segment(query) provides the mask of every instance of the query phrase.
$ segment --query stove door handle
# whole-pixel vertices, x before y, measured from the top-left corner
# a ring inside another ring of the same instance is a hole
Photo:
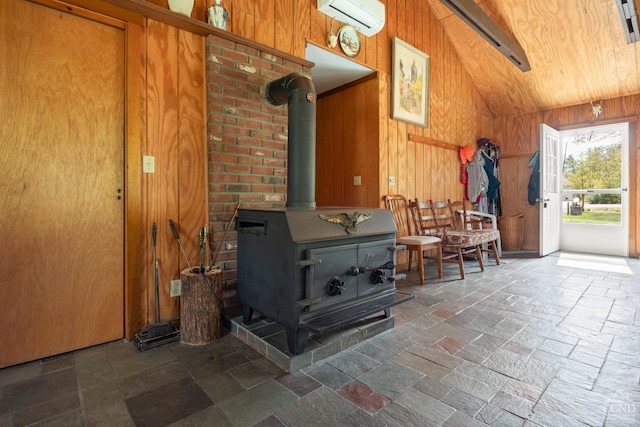
[[[299,268],[304,268],[309,266],[318,264],[322,263],[322,259],[318,258],[319,259],[311,258],[313,259],[309,259],[296,261],[296,266]]]

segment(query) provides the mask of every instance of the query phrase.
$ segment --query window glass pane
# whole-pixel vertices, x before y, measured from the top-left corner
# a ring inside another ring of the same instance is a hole
[[[608,225],[621,225],[621,194],[573,194],[569,191],[563,192],[563,222],[568,223],[582,223]]]
[[[564,154],[563,165],[563,190],[573,189],[577,190],[598,189],[621,189],[622,171],[622,131],[607,131],[598,133],[594,132],[563,137]]]

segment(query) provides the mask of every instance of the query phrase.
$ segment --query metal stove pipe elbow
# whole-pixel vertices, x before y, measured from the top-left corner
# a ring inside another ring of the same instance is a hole
[[[316,207],[315,198],[315,156],[316,134],[316,97],[315,88],[310,78],[297,73],[293,73],[268,83],[266,90],[267,100],[274,105],[282,105],[288,102],[288,156],[287,207],[299,207],[312,208]]]

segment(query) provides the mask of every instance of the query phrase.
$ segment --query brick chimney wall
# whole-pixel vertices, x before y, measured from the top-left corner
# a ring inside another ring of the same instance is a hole
[[[222,243],[215,263],[223,269],[225,311],[232,311],[239,306],[236,296],[237,258],[237,236],[233,226],[221,242],[238,202],[241,208],[261,208],[284,207],[286,202],[287,156],[287,106],[272,106],[265,97],[266,84],[295,71],[310,76],[310,68],[270,52],[266,52],[246,44],[210,35],[206,39],[207,55],[207,115],[209,219],[213,245],[212,259]]]

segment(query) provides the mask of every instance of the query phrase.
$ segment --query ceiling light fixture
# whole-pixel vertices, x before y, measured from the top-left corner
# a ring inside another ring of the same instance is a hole
[[[524,50],[517,41],[510,36],[489,16],[472,0],[439,0],[445,5],[456,15],[464,21],[474,30],[520,69],[525,72],[531,70],[526,54]]]
[[[615,0],[623,23],[623,28],[628,44],[640,41],[640,32],[638,24],[638,17],[636,13],[633,0]]]

